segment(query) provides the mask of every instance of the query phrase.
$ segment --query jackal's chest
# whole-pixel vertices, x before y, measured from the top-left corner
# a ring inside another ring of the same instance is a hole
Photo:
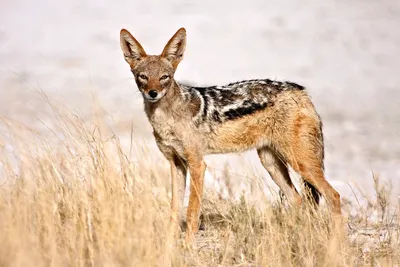
[[[182,134],[182,129],[181,123],[172,117],[168,116],[161,112],[157,112],[150,118],[150,122],[153,128],[155,138],[157,143],[159,147],[163,153],[174,153],[183,156],[184,151],[183,146],[181,132]]]

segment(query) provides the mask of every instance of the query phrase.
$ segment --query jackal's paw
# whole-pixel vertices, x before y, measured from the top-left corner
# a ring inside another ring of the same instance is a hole
[[[196,235],[192,233],[186,232],[185,235],[185,241],[184,243],[185,249],[190,250],[195,250],[197,248]]]

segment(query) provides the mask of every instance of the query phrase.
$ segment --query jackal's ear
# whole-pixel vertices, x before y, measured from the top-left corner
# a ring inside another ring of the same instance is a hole
[[[125,60],[131,65],[134,65],[143,58],[147,56],[144,50],[141,45],[126,29],[122,29],[120,32],[120,42],[121,48],[123,52]]]
[[[186,45],[186,31],[184,28],[180,28],[173,36],[168,42],[163,51],[161,55],[163,57],[169,60],[172,64],[174,68],[176,68],[180,62],[182,60]]]

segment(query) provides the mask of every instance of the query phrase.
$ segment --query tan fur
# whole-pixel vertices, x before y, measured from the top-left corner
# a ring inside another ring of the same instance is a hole
[[[207,105],[221,105],[215,119],[205,113],[210,110],[217,110],[216,106],[201,109],[207,97],[201,95],[203,89],[196,89],[191,97],[187,96],[190,92],[176,82],[173,77],[175,70],[182,59],[186,43],[186,31],[182,27],[168,42],[160,56],[148,56],[142,47],[128,31],[121,29],[121,46],[124,56],[134,75],[139,89],[144,97],[145,111],[152,126],[158,147],[171,164],[172,188],[172,198],[171,205],[173,214],[171,218],[175,225],[181,218],[187,168],[190,172],[191,182],[189,204],[187,212],[187,228],[186,237],[189,242],[197,230],[203,187],[204,174],[206,167],[203,157],[208,154],[237,152],[256,148],[263,165],[280,188],[293,203],[300,204],[301,198],[292,183],[288,173],[287,164],[291,165],[302,177],[304,181],[327,199],[333,213],[340,214],[340,196],[325,179],[323,171],[323,145],[320,119],[306,91],[292,87],[293,83],[286,84],[272,81],[251,81],[229,85],[221,90],[231,87],[237,90],[249,90],[247,102],[240,98],[239,93],[237,112],[243,115],[236,115],[234,107],[229,112],[223,109],[223,100],[216,104],[217,97]],[[209,90],[219,94],[216,87]],[[154,99],[150,96],[151,92],[157,95]]]

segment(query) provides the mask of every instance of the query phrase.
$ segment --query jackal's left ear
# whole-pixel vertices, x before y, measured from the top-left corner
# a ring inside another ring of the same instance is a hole
[[[133,66],[139,61],[143,58],[147,56],[144,50],[141,45],[127,30],[123,29],[120,32],[120,42],[121,48],[123,52],[125,60],[131,65]]]
[[[186,31],[184,28],[180,28],[173,36],[168,42],[163,51],[161,55],[163,57],[169,60],[172,64],[174,68],[176,68],[180,62],[182,60],[186,45]]]

